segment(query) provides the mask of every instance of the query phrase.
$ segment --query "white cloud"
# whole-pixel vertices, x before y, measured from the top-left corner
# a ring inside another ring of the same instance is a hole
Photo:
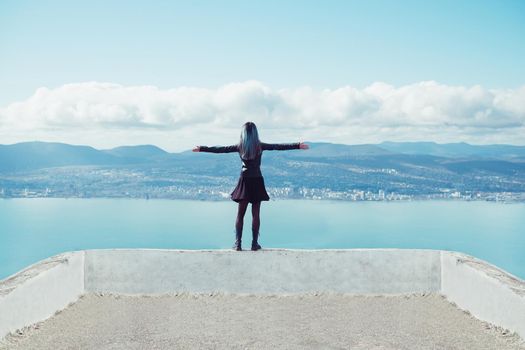
[[[170,149],[181,149],[211,140],[217,143],[227,143],[234,140],[220,140],[227,135],[236,138],[241,125],[248,120],[255,121],[269,138],[279,139],[285,136],[306,139],[350,143],[379,142],[385,140],[432,140],[440,142],[465,141],[476,143],[492,142],[505,143],[522,143],[525,127],[525,86],[515,89],[487,89],[480,86],[465,87],[444,85],[429,81],[398,87],[382,83],[375,83],[363,89],[346,86],[335,89],[317,90],[309,87],[275,90],[256,80],[229,84],[213,89],[182,87],[163,90],[153,86],[125,86],[109,83],[90,82],[64,85],[54,89],[40,88],[28,99],[0,108],[0,136],[4,143],[37,138],[68,142],[78,140],[98,146],[109,146],[122,144],[155,143]]]

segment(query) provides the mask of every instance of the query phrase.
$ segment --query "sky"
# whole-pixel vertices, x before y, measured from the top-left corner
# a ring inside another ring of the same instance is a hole
[[[122,1],[2,0],[0,4],[0,144],[37,140],[85,144],[100,148],[134,144],[154,144],[170,151],[181,151],[197,145],[233,144],[237,141],[242,123],[251,119],[258,125],[261,138],[268,142],[325,141],[352,144],[392,141],[418,141],[525,144],[525,2],[508,0],[418,1],[290,1]]]

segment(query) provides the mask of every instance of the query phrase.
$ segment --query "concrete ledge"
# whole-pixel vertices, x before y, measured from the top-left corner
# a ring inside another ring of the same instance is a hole
[[[0,339],[8,333],[48,318],[86,292],[103,292],[129,294],[158,294],[179,292],[200,293],[211,292],[277,294],[307,293],[318,291],[363,294],[393,294],[435,292],[445,295],[448,300],[480,319],[514,331],[525,339],[525,282],[481,260],[455,252],[428,250],[394,249],[318,250],[267,250],[256,252],[236,252],[228,250],[195,251],[173,250],[124,250],[93,250],[65,253],[42,261],[0,282]]]
[[[237,252],[229,250],[198,251],[148,250],[100,250],[86,251],[85,270],[85,289],[90,292],[110,292],[130,294],[158,294],[176,292],[283,293],[300,293],[318,291],[328,291],[365,294],[382,293],[392,294],[422,292],[438,292],[441,284],[440,259],[439,251],[426,250],[366,249],[364,250],[267,250],[260,252]]]
[[[84,293],[84,251],[61,254],[37,263],[14,275],[0,282],[0,338],[13,331],[43,320],[51,316],[57,311],[64,309],[69,304],[77,300],[80,295]]]
[[[441,267],[442,271],[442,279],[441,292],[449,301],[453,302],[460,308],[468,311],[477,318],[503,327],[516,332],[525,339],[525,282],[486,262],[464,254],[443,251]]]

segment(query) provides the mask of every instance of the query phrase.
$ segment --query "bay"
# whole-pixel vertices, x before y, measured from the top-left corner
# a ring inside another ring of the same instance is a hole
[[[262,204],[261,215],[260,243],[265,248],[320,249],[359,248],[407,248],[452,250],[466,253],[487,261],[525,280],[525,203],[501,203],[477,201],[415,201],[393,202],[357,202],[302,200],[272,200]],[[236,203],[229,201],[113,199],[34,199],[0,199],[0,280],[40,260],[65,251],[106,248],[216,249],[229,249],[233,243]],[[249,207],[245,219],[243,247],[249,249],[251,238],[251,216]]]

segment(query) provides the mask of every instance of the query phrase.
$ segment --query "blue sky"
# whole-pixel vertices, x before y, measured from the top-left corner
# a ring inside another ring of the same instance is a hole
[[[525,1],[221,1],[43,1],[3,0],[0,6],[0,108],[29,98],[40,87],[54,89],[70,83],[105,82],[131,86],[154,86],[162,90],[186,86],[211,89],[217,89],[227,84],[254,80],[271,89],[293,89],[305,86],[315,89],[336,89],[346,86],[363,89],[378,81],[398,88],[430,80],[448,86],[470,87],[479,85],[486,89],[517,89],[525,84]]]
[[[166,88],[183,85],[212,87],[231,82],[256,79],[276,88],[306,85],[332,88],[347,85],[362,87],[377,81],[400,85],[426,80],[455,85],[482,85],[490,88],[519,86],[525,83],[525,1],[230,1],[16,1],[0,2],[0,71],[2,96],[0,103],[4,104],[28,96],[41,86],[52,87],[67,83],[85,81],[107,81],[124,84],[147,84]]]

